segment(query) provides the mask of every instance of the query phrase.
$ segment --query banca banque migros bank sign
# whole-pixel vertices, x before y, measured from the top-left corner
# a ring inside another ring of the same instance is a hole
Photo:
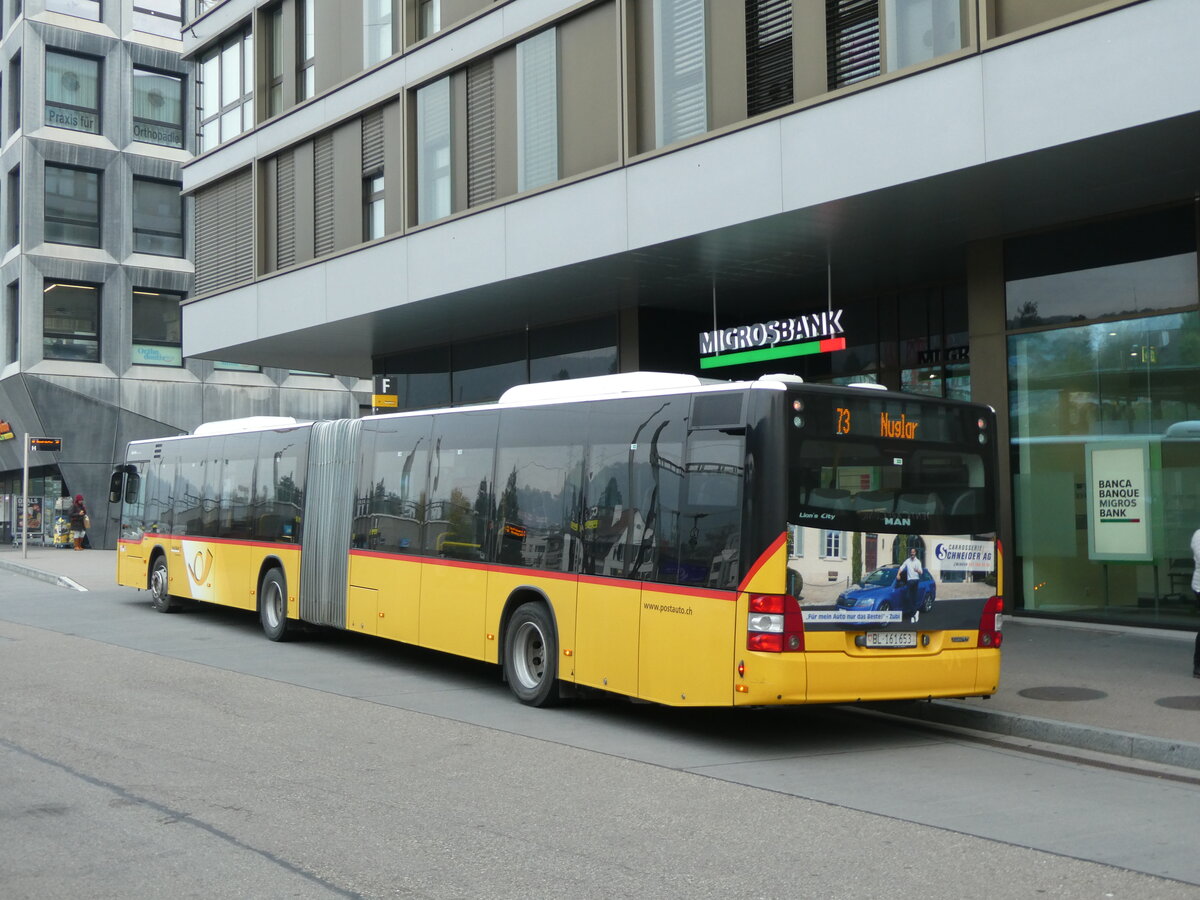
[[[722,329],[701,333],[699,339],[701,368],[705,369],[795,357],[845,349],[846,341],[841,320],[844,310],[839,308],[814,314]]]

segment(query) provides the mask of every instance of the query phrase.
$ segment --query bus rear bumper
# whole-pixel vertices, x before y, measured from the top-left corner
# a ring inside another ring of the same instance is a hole
[[[986,648],[965,648],[923,656],[877,654],[867,658],[835,652],[813,652],[801,654],[747,654],[745,676],[735,676],[734,705],[773,705],[824,704],[980,696],[994,694],[1000,685],[1000,650]]]

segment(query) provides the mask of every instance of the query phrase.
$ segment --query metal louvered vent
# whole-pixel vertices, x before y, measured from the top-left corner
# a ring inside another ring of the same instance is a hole
[[[880,26],[878,0],[826,0],[827,58],[828,89],[832,90],[879,75],[881,71],[880,44]]]
[[[489,57],[473,64],[467,68],[467,156],[468,178],[468,206],[474,206],[494,200],[496,196],[496,147],[494,69],[493,60]]]
[[[247,169],[218,183],[198,190],[195,195],[195,286],[197,294],[209,293],[249,280],[253,277],[253,199],[251,170]]]
[[[294,152],[288,151],[278,156],[276,167],[276,195],[277,199],[276,222],[276,265],[279,269],[296,263],[295,231],[295,175]]]
[[[321,517],[305,517],[299,598],[301,618],[310,623],[345,628],[346,594],[351,523],[354,491],[354,474],[361,434],[361,419],[315,422],[311,429],[305,497],[306,508],[321,508]]]
[[[318,257],[335,249],[334,200],[334,166],[333,137],[331,133],[325,133],[314,139],[314,252]]]
[[[746,0],[747,115],[752,116],[793,103],[792,0]]]
[[[361,120],[362,162],[362,170],[364,175],[370,175],[384,168],[384,130],[383,109],[378,109],[365,114]]]

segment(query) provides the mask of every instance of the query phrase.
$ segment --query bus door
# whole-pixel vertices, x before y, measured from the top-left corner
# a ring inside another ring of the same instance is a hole
[[[601,427],[590,443],[578,529],[582,576],[579,582],[575,634],[575,678],[577,683],[631,695],[637,695],[640,590],[636,579],[641,564],[637,559],[646,540],[652,540],[653,523],[647,521],[647,511],[630,502],[632,471],[629,437],[614,428],[605,436]],[[598,408],[595,415],[603,421],[606,410]]]
[[[205,475],[205,465],[210,439],[200,438],[176,443],[176,465],[173,503],[174,513],[174,525],[168,553],[168,574],[171,593],[184,598],[206,600],[211,599],[211,590],[207,588],[209,569],[205,553],[209,548],[205,539],[203,494]]]
[[[656,462],[662,496],[660,514],[663,539],[655,574],[656,584],[644,583],[642,593],[641,658],[640,697],[684,705],[715,705],[731,703],[740,554],[745,446],[744,428],[691,430],[681,467],[675,448],[664,442],[657,449],[660,457]],[[741,401],[741,395],[715,395],[725,401]],[[702,418],[693,410],[692,421]]]
[[[491,552],[492,536],[489,531],[494,496],[493,471],[498,413],[494,411],[463,411],[436,417],[430,458],[428,519],[424,531],[424,554],[429,559],[422,577],[419,622],[420,645],[477,659],[487,658],[485,613],[488,587],[487,563]]]

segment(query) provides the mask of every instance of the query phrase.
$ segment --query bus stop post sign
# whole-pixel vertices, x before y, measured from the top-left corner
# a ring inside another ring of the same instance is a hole
[[[60,452],[62,449],[62,438],[38,437],[29,437],[29,448],[34,451],[53,452]]]

